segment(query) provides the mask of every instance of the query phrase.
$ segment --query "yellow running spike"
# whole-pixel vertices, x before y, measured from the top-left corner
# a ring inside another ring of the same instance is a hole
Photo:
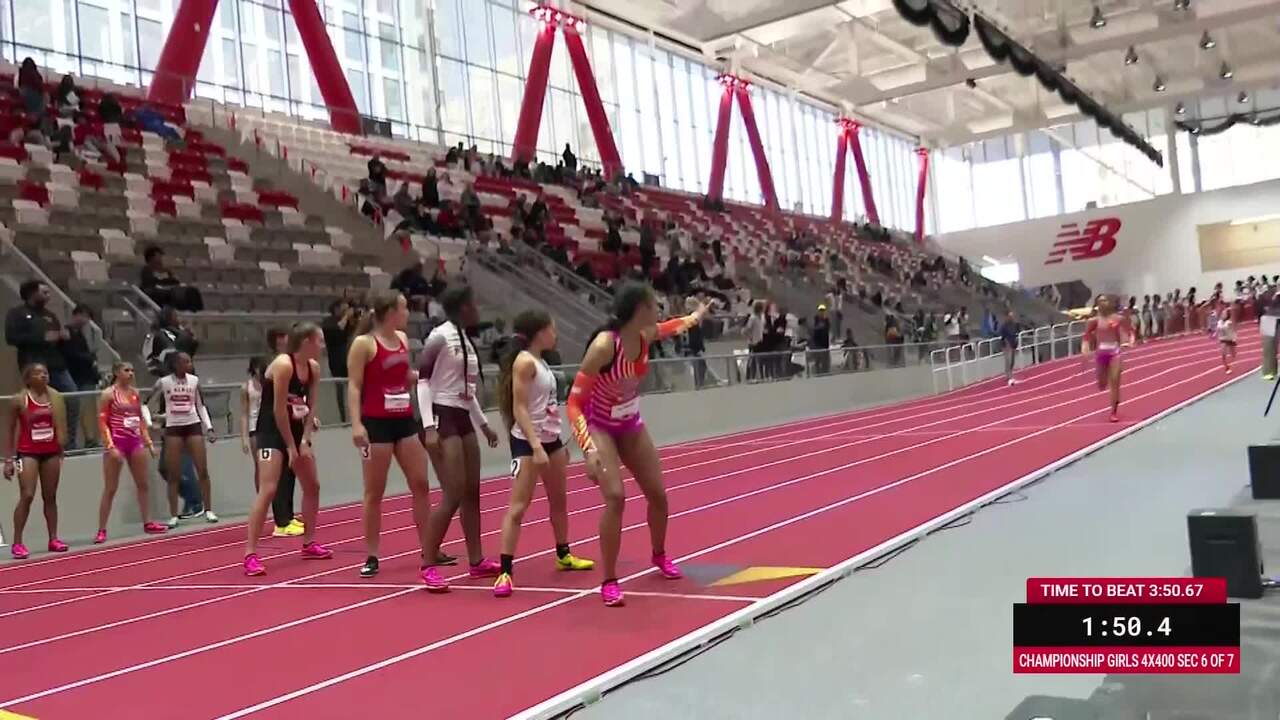
[[[714,582],[711,586],[722,586],[813,575],[821,572],[826,568],[799,567],[776,567],[758,566],[747,568]]]
[[[35,720],[35,718],[6,711],[0,709],[0,720]]]

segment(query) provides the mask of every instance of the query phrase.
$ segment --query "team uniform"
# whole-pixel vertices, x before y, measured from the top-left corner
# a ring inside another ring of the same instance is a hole
[[[647,374],[649,355],[648,342],[643,340],[637,360],[626,358],[620,333],[610,332],[614,347],[612,360],[598,375],[591,392],[583,407],[583,413],[574,430],[581,435],[593,430],[602,431],[615,438],[635,433],[644,426],[639,410],[639,387]]]
[[[533,442],[540,443],[546,454],[550,456],[564,447],[560,434],[562,424],[558,406],[556,377],[544,360],[535,356],[536,372],[534,381],[529,391],[527,407],[531,422],[537,432],[538,437],[534,439],[526,438],[523,430],[518,423],[512,425],[509,440],[513,461],[533,456]]]
[[[441,438],[474,436],[476,428],[487,424],[476,393],[480,370],[479,356],[474,346],[452,321],[436,327],[428,336],[424,344],[418,382],[419,405],[424,429],[435,429]]]
[[[145,444],[143,437],[143,415],[140,397],[136,390],[122,391],[118,388],[112,388],[110,401],[106,409],[105,427],[101,428],[103,437],[110,437],[110,447],[115,449],[127,458],[143,449]]]
[[[263,384],[255,382],[251,380],[247,380],[244,385],[244,389],[248,400],[248,409],[249,419],[248,426],[250,438],[256,438],[258,419],[260,413],[263,388]]]
[[[365,366],[360,412],[362,422],[367,432],[370,443],[381,444],[392,444],[402,439],[416,435],[418,430],[415,424],[409,386],[410,362],[407,343],[401,337],[399,347],[393,350],[386,347],[376,335],[372,335],[376,349],[375,354]]]
[[[62,455],[62,449],[57,437],[55,417],[53,411],[51,395],[48,402],[40,403],[29,393],[24,393],[26,399],[24,409],[18,414],[19,434],[15,455],[20,459],[28,459],[38,463]]]
[[[1216,327],[1216,333],[1219,341],[1222,345],[1234,348],[1237,344],[1237,334],[1235,325],[1230,316],[1228,311],[1218,321]]]
[[[162,377],[158,382],[165,404],[165,436],[186,438],[201,435],[206,428],[202,416],[197,407],[199,377],[187,373],[182,379],[173,374]]]
[[[1095,359],[1100,368],[1104,369],[1109,368],[1112,362],[1119,356],[1123,331],[1132,333],[1128,323],[1123,317],[1117,314],[1113,314],[1105,318],[1099,317],[1091,319],[1086,327],[1085,336],[1095,349]]]
[[[268,377],[261,388],[261,407],[266,408],[267,412],[259,412],[256,425],[256,435],[259,453],[265,459],[271,451],[287,451],[288,445],[277,425],[273,411],[275,390],[274,383]],[[308,398],[310,387],[300,380],[295,362],[289,381],[286,400],[286,406],[290,429],[295,446],[301,444],[304,430],[304,422],[310,412]]]

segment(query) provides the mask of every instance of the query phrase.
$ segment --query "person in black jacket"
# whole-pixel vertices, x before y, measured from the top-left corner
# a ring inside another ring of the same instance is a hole
[[[830,355],[829,350],[830,346],[831,324],[828,314],[828,307],[824,304],[820,304],[812,322],[809,349],[815,351],[814,358],[814,369],[816,373],[824,375],[830,372]]]
[[[165,265],[165,251],[159,247],[153,245],[146,248],[144,255],[145,265],[140,274],[140,289],[159,305],[164,306],[170,305],[182,311],[197,312],[203,310],[203,300],[199,289],[183,284]]]
[[[70,334],[56,315],[46,307],[51,294],[49,287],[40,280],[32,279],[21,284],[18,292],[23,303],[9,310],[5,319],[5,341],[16,349],[19,369],[35,363],[43,364],[48,369],[50,386],[62,393],[75,392],[78,388],[67,368],[62,345],[70,338]],[[66,422],[68,428],[74,428],[78,422],[79,412],[78,402],[67,400],[66,405]],[[74,436],[67,439],[67,449],[74,448]]]
[[[69,336],[62,346],[63,353],[67,368],[78,389],[84,392],[96,391],[99,387],[100,375],[97,363],[97,349],[101,341],[99,331],[94,327],[91,309],[84,305],[77,305],[73,310],[67,328]],[[86,447],[90,445],[96,429],[96,422],[81,422]],[[67,430],[68,440],[73,440],[78,429],[74,426],[68,426]],[[90,414],[81,415],[82,420],[90,420]]]

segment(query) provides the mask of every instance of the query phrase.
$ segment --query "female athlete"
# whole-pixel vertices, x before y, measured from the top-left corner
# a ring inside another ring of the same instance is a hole
[[[1231,364],[1237,353],[1237,332],[1230,306],[1222,305],[1219,310],[1216,330],[1216,334],[1222,349],[1222,359],[1226,374],[1231,374]]]
[[[104,489],[99,508],[99,530],[93,542],[101,543],[107,540],[107,526],[122,467],[127,464],[134,481],[144,532],[151,534],[165,533],[168,529],[164,524],[150,520],[147,453],[154,458],[156,454],[149,431],[151,420],[149,410],[142,404],[135,386],[135,372],[131,363],[117,361],[112,367],[112,383],[99,397],[99,430],[105,444],[103,460],[104,474]]]
[[[648,369],[649,344],[679,335],[700,322],[708,310],[702,305],[690,315],[657,323],[657,304],[652,289],[641,283],[624,283],[615,291],[612,320],[589,344],[566,405],[573,433],[585,455],[587,474],[599,485],[606,504],[599,529],[604,577],[600,592],[606,606],[620,606],[624,602],[617,578],[617,563],[621,540],[621,525],[625,496],[619,468],[624,464],[633,474],[648,502],[648,521],[652,546],[651,561],[667,579],[681,579],[682,573],[664,552],[668,509],[658,454],[639,414],[639,387]]]
[[[316,323],[304,322],[295,325],[289,335],[288,352],[277,356],[265,370],[257,429],[259,490],[249,514],[244,571],[247,576],[263,576],[267,571],[256,552],[259,533],[273,499],[282,473],[286,466],[292,469],[303,491],[302,512],[304,525],[302,553],[303,559],[328,559],[333,552],[314,540],[319,504],[319,488],[315,460],[311,447],[315,394],[319,378],[318,358],[324,349],[323,333]]]
[[[436,557],[453,515],[458,511],[466,543],[471,578],[492,577],[500,574],[500,564],[483,556],[479,500],[480,450],[475,436],[477,425],[491,447],[497,447],[498,437],[487,423],[476,393],[480,370],[479,355],[464,330],[478,323],[478,313],[471,290],[466,285],[447,288],[440,300],[448,320],[429,333],[422,350],[417,391],[424,432],[423,440],[443,489],[442,500],[431,512],[423,547],[423,558]],[[424,568],[423,579],[431,592],[446,592],[450,587],[434,567]]]
[[[256,451],[256,433],[257,419],[260,411],[263,382],[263,361],[254,356],[249,362],[247,370],[247,378],[241,387],[240,394],[241,411],[240,416],[242,451],[252,459]],[[254,481],[255,493],[258,489],[258,466],[254,461]]]
[[[510,434],[513,484],[508,511],[502,524],[501,572],[493,588],[494,597],[509,597],[513,591],[513,564],[522,521],[539,477],[545,489],[554,536],[557,568],[566,571],[584,571],[594,568],[594,562],[571,555],[568,537],[566,474],[569,454],[560,437],[561,424],[556,378],[541,355],[556,346],[556,329],[552,318],[543,310],[521,312],[514,320],[513,348],[502,361],[498,390],[499,406]]]
[[[363,519],[367,558],[359,573],[364,579],[378,574],[382,503],[390,464],[393,456],[404,474],[411,493],[414,520],[423,542],[430,510],[426,457],[414,417],[410,390],[418,374],[411,368],[406,327],[409,313],[407,299],[397,291],[378,292],[372,299],[373,327],[352,341],[348,354],[347,407],[353,408],[352,438],[362,457],[364,490],[363,499]],[[423,561],[423,573],[430,564]]]
[[[191,373],[192,359],[186,352],[176,352],[172,360],[173,373],[158,379],[147,399],[148,405],[152,396],[159,395],[162,399],[164,410],[164,458],[171,516],[167,524],[170,529],[176,528],[179,523],[178,505],[183,453],[189,454],[194,464],[205,511],[204,518],[209,523],[219,522],[213,509],[207,459],[206,435],[210,444],[216,439],[210,417],[199,390],[199,378]]]
[[[1121,314],[1117,313],[1114,298],[1108,295],[1099,295],[1096,304],[1097,315],[1088,322],[1084,335],[1085,352],[1092,350],[1094,354],[1098,389],[1103,390],[1109,387],[1111,408],[1110,421],[1117,422],[1120,399],[1121,367],[1120,351],[1122,346],[1132,346],[1134,336],[1131,325]]]
[[[30,553],[23,541],[23,535],[38,484],[40,488],[48,535],[48,552],[66,552],[69,546],[58,538],[57,492],[62,462],[62,451],[66,434],[65,405],[62,397],[49,386],[48,370],[42,363],[31,363],[22,372],[24,389],[15,395],[11,412],[4,430],[0,454],[4,455],[3,474],[9,481],[18,476],[19,499],[14,508],[14,524],[11,554],[14,559],[27,559]]]

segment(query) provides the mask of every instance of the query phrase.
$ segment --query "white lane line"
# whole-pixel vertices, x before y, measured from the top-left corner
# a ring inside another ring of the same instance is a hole
[[[415,590],[405,589],[385,596],[364,601],[202,646],[58,686],[0,703],[2,708],[56,694],[238,643],[394,598]],[[402,661],[575,600],[595,592],[591,588],[563,598],[449,637],[409,652],[322,682],[224,717],[219,720],[229,720],[294,698]],[[723,505],[859,465],[870,460],[860,460],[813,473],[795,479],[672,514],[673,519]],[[1199,379],[1211,370],[1132,398],[1132,402]],[[950,467],[960,462],[991,452],[990,448],[938,467]],[[904,481],[897,481],[860,494],[865,497],[891,486],[901,485]],[[619,580],[625,582],[654,572],[652,567]],[[1104,410],[1092,410],[1060,425],[1086,418]],[[623,527],[624,532],[648,526],[646,521]],[[677,559],[681,561],[704,554],[700,551]],[[1024,435],[997,448],[1033,437]],[[1043,412],[1069,403],[1069,401],[1037,410]],[[546,549],[522,560],[554,552]],[[934,471],[928,470],[911,477],[915,480]],[[596,536],[580,542],[587,542],[599,538]],[[44,644],[43,640],[26,646]],[[715,547],[727,546],[723,542]]]

